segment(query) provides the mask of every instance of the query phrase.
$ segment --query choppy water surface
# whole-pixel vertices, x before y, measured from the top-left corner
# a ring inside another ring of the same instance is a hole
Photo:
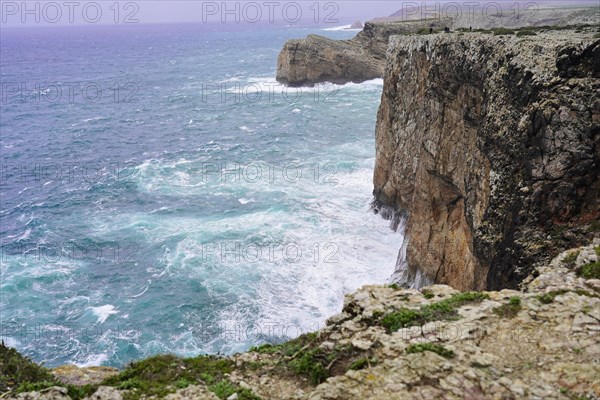
[[[374,160],[374,128],[382,81],[285,91],[274,81],[277,54],[285,40],[315,32],[338,38],[351,37],[353,32],[282,28],[220,32],[183,25],[166,27],[16,29],[2,31],[1,79],[4,86],[0,124],[2,173],[0,206],[2,253],[0,304],[4,340],[28,355],[51,366],[65,363],[118,365],[156,353],[171,352],[183,355],[236,352],[265,341],[279,340],[321,327],[328,316],[340,311],[344,294],[368,283],[382,283],[392,274],[400,239],[383,220],[369,212]]]

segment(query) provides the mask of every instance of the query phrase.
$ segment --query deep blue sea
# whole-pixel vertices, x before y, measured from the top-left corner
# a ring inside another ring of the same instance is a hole
[[[374,129],[383,81],[287,90],[275,81],[277,54],[286,40],[316,33],[336,38],[350,38],[357,32],[311,28],[265,27],[258,29],[212,29],[193,25],[3,29],[1,40],[1,115],[0,239],[2,250],[0,301],[2,337],[8,345],[49,366],[64,364],[121,366],[130,361],[166,351],[186,356],[204,353],[234,353],[256,344],[283,340],[323,326],[326,319],[341,310],[344,294],[368,283],[384,283],[392,273],[401,239],[382,219],[369,211],[375,150]]]

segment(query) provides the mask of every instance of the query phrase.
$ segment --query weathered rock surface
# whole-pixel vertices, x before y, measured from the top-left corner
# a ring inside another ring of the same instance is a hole
[[[17,396],[16,399],[21,400],[70,400],[71,398],[67,395],[68,390],[62,387],[55,386],[39,391],[22,393]]]
[[[115,368],[103,366],[79,367],[72,365],[64,365],[52,369],[52,372],[58,380],[65,384],[82,385],[97,384],[110,377],[116,375],[119,371]]]
[[[276,81],[292,86],[309,86],[323,82],[342,84],[350,82],[361,82],[372,79],[383,77],[388,39],[393,35],[416,32],[420,29],[427,29],[431,26],[437,28],[450,21],[414,21],[391,23],[365,23],[363,30],[350,40],[335,40],[317,35],[310,35],[306,38],[286,42],[278,58]]]
[[[406,265],[399,264],[405,277],[412,277],[420,270],[431,281],[450,285],[461,290],[513,288],[532,271],[534,264],[546,262],[560,251],[589,241],[600,216],[600,41],[596,38],[598,27],[579,30],[548,31],[524,38],[477,33],[424,36],[395,36],[391,39],[376,132],[376,163],[374,177],[376,206],[387,205],[407,214]]]

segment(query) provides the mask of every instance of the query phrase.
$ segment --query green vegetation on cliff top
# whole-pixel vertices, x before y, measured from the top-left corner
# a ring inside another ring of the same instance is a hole
[[[238,386],[228,381],[226,375],[233,371],[233,362],[229,359],[213,356],[201,356],[190,358],[180,358],[173,355],[159,355],[147,359],[132,363],[117,375],[104,380],[100,385],[109,386],[129,391],[123,393],[124,399],[136,399],[152,396],[162,397],[177,390],[194,384],[203,383],[221,399],[225,399],[237,392],[238,400],[256,400],[260,398],[247,389]],[[0,344],[0,395],[10,392],[17,393],[40,390],[53,386],[67,387],[69,396],[75,400],[88,396],[95,392],[98,386],[88,385],[83,386],[67,385],[63,384],[56,379],[48,369],[35,363],[20,354],[15,350]]]
[[[458,319],[458,314],[457,309],[466,304],[473,302],[479,302],[489,298],[488,294],[477,292],[465,292],[456,294],[448,298],[435,303],[425,305],[418,309],[403,308],[385,315],[381,318],[380,323],[383,326],[390,332],[398,331],[398,329],[413,326],[420,326],[432,321]]]
[[[521,308],[521,298],[514,296],[509,299],[509,302],[493,309],[493,312],[500,317],[505,318],[512,318],[517,315]]]
[[[20,354],[14,349],[6,347],[3,342],[0,346],[0,399],[6,394],[11,392],[16,393],[45,389],[54,386],[61,386],[67,388],[69,396],[74,400],[80,399],[93,393],[96,388],[88,385],[84,386],[66,385],[60,383],[48,369],[35,363],[28,358]]]
[[[233,371],[234,364],[231,360],[215,356],[201,356],[190,358],[180,358],[173,355],[159,355],[133,363],[117,375],[106,380],[102,384],[130,391],[123,396],[127,399],[138,399],[144,396],[153,396],[162,397],[177,390],[194,384],[203,383],[222,400],[237,392],[239,400],[255,400],[259,398],[250,391],[239,387],[228,381],[226,375]]]

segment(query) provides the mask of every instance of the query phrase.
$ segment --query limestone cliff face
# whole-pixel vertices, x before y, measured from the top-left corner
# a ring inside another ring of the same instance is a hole
[[[323,82],[331,82],[337,84],[342,84],[350,82],[357,82],[383,77],[385,65],[386,52],[390,36],[407,33],[416,32],[421,29],[427,30],[431,27],[438,29],[451,21],[437,20],[425,20],[388,23],[365,23],[363,30],[350,40],[335,40],[317,35],[309,35],[307,38],[287,41],[278,57],[277,74],[276,79],[280,82],[292,86],[308,86]]]
[[[448,284],[459,289],[474,289],[514,287],[530,272],[535,263],[543,262],[560,251],[589,239],[600,215],[600,180],[598,176],[600,162],[600,40],[594,39],[596,27],[583,32],[552,31],[524,38],[476,33],[415,36],[396,36],[391,38],[376,131],[376,164],[374,176],[375,207],[390,206],[407,214],[406,277],[420,270],[433,282]]]

